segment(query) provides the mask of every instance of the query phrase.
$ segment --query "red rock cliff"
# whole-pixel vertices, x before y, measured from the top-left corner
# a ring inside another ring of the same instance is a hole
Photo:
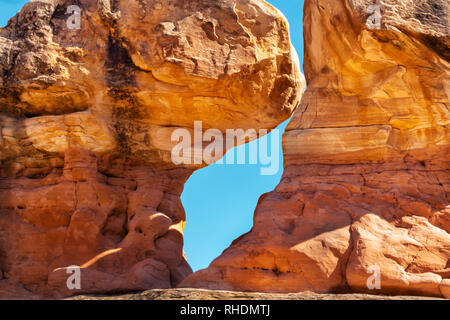
[[[182,251],[185,216],[180,199],[184,184],[192,172],[205,164],[180,167],[171,162],[171,133],[178,128],[192,129],[196,120],[203,121],[203,129],[215,128],[221,130],[237,128],[270,129],[289,117],[299,103],[302,80],[291,48],[286,21],[277,10],[263,1],[256,0],[192,1],[85,0],[75,1],[80,11],[80,28],[73,28],[74,11],[67,12],[73,0],[35,0],[28,3],[0,32],[0,297],[62,296],[80,293],[134,291],[144,289],[174,287],[192,272]],[[82,266],[81,290],[67,291],[67,268],[73,265]]]
[[[450,67],[448,1],[427,1],[391,0],[378,2],[379,13],[370,0],[306,0],[304,10],[305,62],[304,66],[308,87],[301,104],[288,127],[284,139],[285,172],[280,185],[274,191],[262,197],[256,210],[252,231],[238,239],[207,269],[192,275],[181,284],[186,287],[272,292],[295,292],[309,290],[317,292],[360,292],[425,295],[450,298],[450,174],[450,138],[449,131]],[[366,281],[377,268],[381,274],[381,289],[369,290]]]

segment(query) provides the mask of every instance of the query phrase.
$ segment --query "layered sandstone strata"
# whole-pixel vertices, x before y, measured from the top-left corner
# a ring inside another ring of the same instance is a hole
[[[221,130],[237,128],[270,129],[289,117],[298,104],[302,83],[297,62],[290,43],[286,21],[277,10],[261,0],[188,1],[124,0],[35,0],[28,3],[0,32],[0,297],[55,296],[97,292],[102,293],[173,287],[192,272],[182,251],[185,215],[179,198],[185,182],[192,172],[205,164],[177,166],[171,162],[172,132],[180,128],[192,130],[195,121],[202,121],[204,130],[215,128]],[[66,284],[71,265],[81,266],[81,290],[69,291]]]
[[[309,290],[316,292],[357,292],[443,296],[450,298],[450,173],[450,114],[449,5],[447,0],[433,1],[386,0],[378,2],[381,18],[379,26],[373,0],[306,0],[304,9],[305,69],[308,86],[300,107],[295,113],[284,137],[285,172],[280,185],[274,191],[262,197],[256,210],[253,229],[238,239],[207,269],[191,275],[181,286],[233,290],[276,292],[295,292]],[[377,269],[381,275],[381,288],[370,290],[367,282]]]

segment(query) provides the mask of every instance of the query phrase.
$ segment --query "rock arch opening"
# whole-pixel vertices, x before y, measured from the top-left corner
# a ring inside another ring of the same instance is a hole
[[[205,268],[240,236],[248,232],[252,228],[254,212],[260,196],[273,190],[279,184],[283,171],[283,158],[281,142],[282,135],[289,121],[286,121],[276,128],[278,132],[275,138],[272,133],[267,136],[232,149],[224,157],[231,156],[236,157],[239,153],[244,152],[248,161],[251,151],[257,149],[264,139],[271,144],[272,139],[276,138],[277,148],[276,148],[279,165],[277,172],[272,175],[262,175],[261,170],[264,166],[259,160],[257,164],[214,164],[195,172],[186,183],[181,199],[186,213],[186,227],[184,233],[184,248],[188,261],[194,272]]]

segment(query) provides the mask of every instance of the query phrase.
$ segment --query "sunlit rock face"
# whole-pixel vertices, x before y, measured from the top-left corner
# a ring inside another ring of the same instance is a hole
[[[179,198],[185,182],[192,172],[206,164],[176,166],[171,159],[173,131],[180,128],[192,131],[195,121],[203,121],[203,129],[271,129],[289,117],[298,105],[304,83],[289,39],[287,22],[277,10],[262,0],[193,1],[81,0],[75,2],[79,9],[79,29],[72,0],[38,0],[29,2],[0,32],[0,297],[65,296],[85,292],[123,292],[144,289],[174,287],[191,272],[182,250],[185,215]],[[72,265],[81,266],[81,290],[68,290],[66,284]]]
[[[253,229],[238,239],[207,269],[191,275],[181,285],[235,290],[276,292],[295,292],[308,290],[318,292],[359,292],[443,296],[449,298],[450,272],[450,162],[449,108],[450,80],[448,1],[409,1],[391,0],[378,2],[379,7],[371,7],[375,1],[342,0],[336,1],[306,0],[304,11],[305,61],[304,67],[308,86],[300,107],[295,113],[284,137],[285,172],[280,185],[274,191],[262,197],[256,210]]]

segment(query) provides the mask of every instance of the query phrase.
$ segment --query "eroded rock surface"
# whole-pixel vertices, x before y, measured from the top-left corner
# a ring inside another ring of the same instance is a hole
[[[0,32],[0,296],[65,296],[80,293],[123,292],[175,286],[191,272],[182,250],[185,215],[179,198],[185,182],[193,171],[206,164],[178,167],[171,161],[171,133],[178,128],[192,129],[195,121],[203,121],[203,129],[271,129],[288,118],[298,105],[302,86],[299,67],[290,43],[286,21],[278,11],[263,1],[253,0],[154,1],[150,0],[36,0],[28,3]],[[81,290],[68,290],[66,283],[72,265],[82,266]],[[68,10],[73,4],[80,8],[80,28],[71,29],[76,11]]]
[[[373,28],[374,1],[352,0],[327,1],[323,0],[305,0],[304,20],[305,36],[305,70],[308,86],[300,107],[295,113],[284,137],[285,172],[282,181],[275,191],[262,197],[256,210],[253,229],[238,239],[207,269],[191,275],[180,286],[232,290],[275,292],[360,292],[449,297],[450,261],[450,133],[450,78],[448,1],[410,1],[390,0],[378,2],[382,19],[379,28]],[[377,268],[381,273],[381,289],[368,290],[367,281]],[[365,23],[370,19],[372,29]]]
[[[97,295],[93,296],[77,296],[69,299],[74,300],[145,300],[149,301],[156,300],[242,300],[257,300],[261,301],[268,300],[282,300],[287,301],[292,300],[301,301],[305,300],[309,301],[316,300],[441,300],[438,298],[412,296],[390,296],[359,294],[319,294],[311,292],[293,293],[282,294],[270,293],[240,292],[220,291],[200,289],[152,289],[144,292],[120,295],[115,295],[101,296]]]

